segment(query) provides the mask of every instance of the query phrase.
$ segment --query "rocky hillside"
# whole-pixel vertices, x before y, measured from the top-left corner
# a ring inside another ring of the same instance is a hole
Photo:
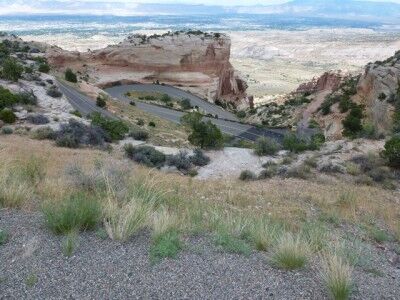
[[[119,44],[110,46],[100,50],[83,53],[66,51],[56,47],[51,47],[48,51],[48,60],[53,66],[62,69],[69,67],[80,72],[85,79],[102,87],[111,85],[121,82],[151,82],[158,81],[184,88],[211,100],[222,99],[229,102],[240,103],[246,96],[247,85],[237,74],[229,61],[230,57],[231,42],[228,36],[216,33],[211,34],[194,31],[190,32],[179,32],[148,36],[144,35],[132,35]]]
[[[362,136],[375,138],[385,136],[396,130],[396,116],[395,111],[398,109],[400,100],[400,50],[395,55],[384,61],[378,61],[367,65],[363,73],[357,76],[349,77],[341,77],[342,83],[325,97],[324,101],[319,108],[313,115],[316,121],[324,130],[327,137],[331,139],[338,139],[344,136]],[[310,105],[314,105],[312,101]]]

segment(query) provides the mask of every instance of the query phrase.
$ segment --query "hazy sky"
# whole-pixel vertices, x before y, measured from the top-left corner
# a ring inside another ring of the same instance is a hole
[[[0,15],[9,14],[19,14],[42,13],[46,13],[50,12],[55,13],[71,13],[118,14],[125,14],[131,11],[135,11],[136,4],[141,3],[172,3],[216,5],[223,5],[228,6],[241,5],[245,6],[250,5],[260,4],[264,5],[291,2],[287,0],[204,0],[0,0]],[[386,2],[393,2],[400,3],[400,0],[365,0],[363,1]],[[349,0],[343,0],[344,4]],[[99,2],[104,2],[100,6]],[[97,1],[97,5],[93,3]]]

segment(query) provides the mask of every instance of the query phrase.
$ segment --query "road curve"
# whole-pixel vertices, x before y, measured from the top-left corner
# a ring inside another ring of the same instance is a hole
[[[239,138],[253,141],[263,136],[272,138],[280,142],[283,138],[285,130],[260,128],[250,125],[236,122],[236,117],[231,113],[223,110],[219,107],[191,94],[173,87],[158,85],[146,85],[137,84],[133,85],[126,85],[109,88],[105,90],[110,96],[125,103],[129,103],[132,99],[125,96],[126,92],[141,88],[147,91],[154,91],[166,93],[172,97],[186,98],[190,100],[192,104],[200,107],[205,111],[214,115],[217,114],[221,119],[204,117],[205,120],[209,120],[214,124],[220,128],[223,133],[235,136]],[[117,117],[108,111],[98,107],[93,100],[83,94],[68,84],[58,81],[59,88],[65,95],[73,107],[84,115],[87,115],[93,112],[98,112],[110,118],[115,118]],[[136,101],[136,107],[144,111],[162,118],[179,124],[181,119],[185,112],[178,111],[147,103]]]

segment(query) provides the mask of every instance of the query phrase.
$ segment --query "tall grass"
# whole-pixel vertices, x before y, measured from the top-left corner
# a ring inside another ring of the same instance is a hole
[[[352,288],[352,270],[349,264],[345,263],[342,258],[334,254],[328,255],[328,254],[323,257],[322,262],[322,269],[321,276],[327,288],[333,299],[338,300],[344,300],[349,299],[351,294]]]
[[[274,248],[273,252],[272,261],[277,267],[284,269],[291,270],[300,268],[304,267],[308,259],[309,247],[307,243],[302,240],[300,236],[295,236],[290,233],[286,233],[278,239],[277,243]]]
[[[0,171],[0,207],[20,208],[25,203],[33,199],[34,195],[34,190],[32,186],[21,177],[21,174],[12,168],[3,167]]]
[[[47,227],[56,234],[66,234],[72,231],[87,230],[94,229],[101,219],[101,208],[99,202],[96,200],[83,193],[78,193],[69,196],[60,203],[47,201],[43,205],[42,209]]]
[[[147,225],[149,224],[152,215],[157,206],[162,202],[163,196],[155,187],[151,181],[140,179],[132,184],[128,190],[127,196],[122,199],[118,197],[113,188],[107,180],[107,194],[105,204],[103,208],[104,214],[104,226],[110,238],[116,240],[125,241]]]

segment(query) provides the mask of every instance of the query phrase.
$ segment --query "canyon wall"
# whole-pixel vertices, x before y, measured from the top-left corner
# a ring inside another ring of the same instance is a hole
[[[49,63],[60,69],[71,68],[80,73],[82,77],[101,87],[108,86],[120,82],[151,82],[158,81],[180,87],[206,98],[210,101],[220,99],[237,104],[241,103],[246,97],[247,86],[231,65],[230,58],[231,40],[226,34],[211,34],[199,32],[177,32],[161,35],[146,36],[142,35],[132,35],[119,44],[105,47],[104,49],[82,53],[65,51],[57,47],[48,48],[47,56]]]

